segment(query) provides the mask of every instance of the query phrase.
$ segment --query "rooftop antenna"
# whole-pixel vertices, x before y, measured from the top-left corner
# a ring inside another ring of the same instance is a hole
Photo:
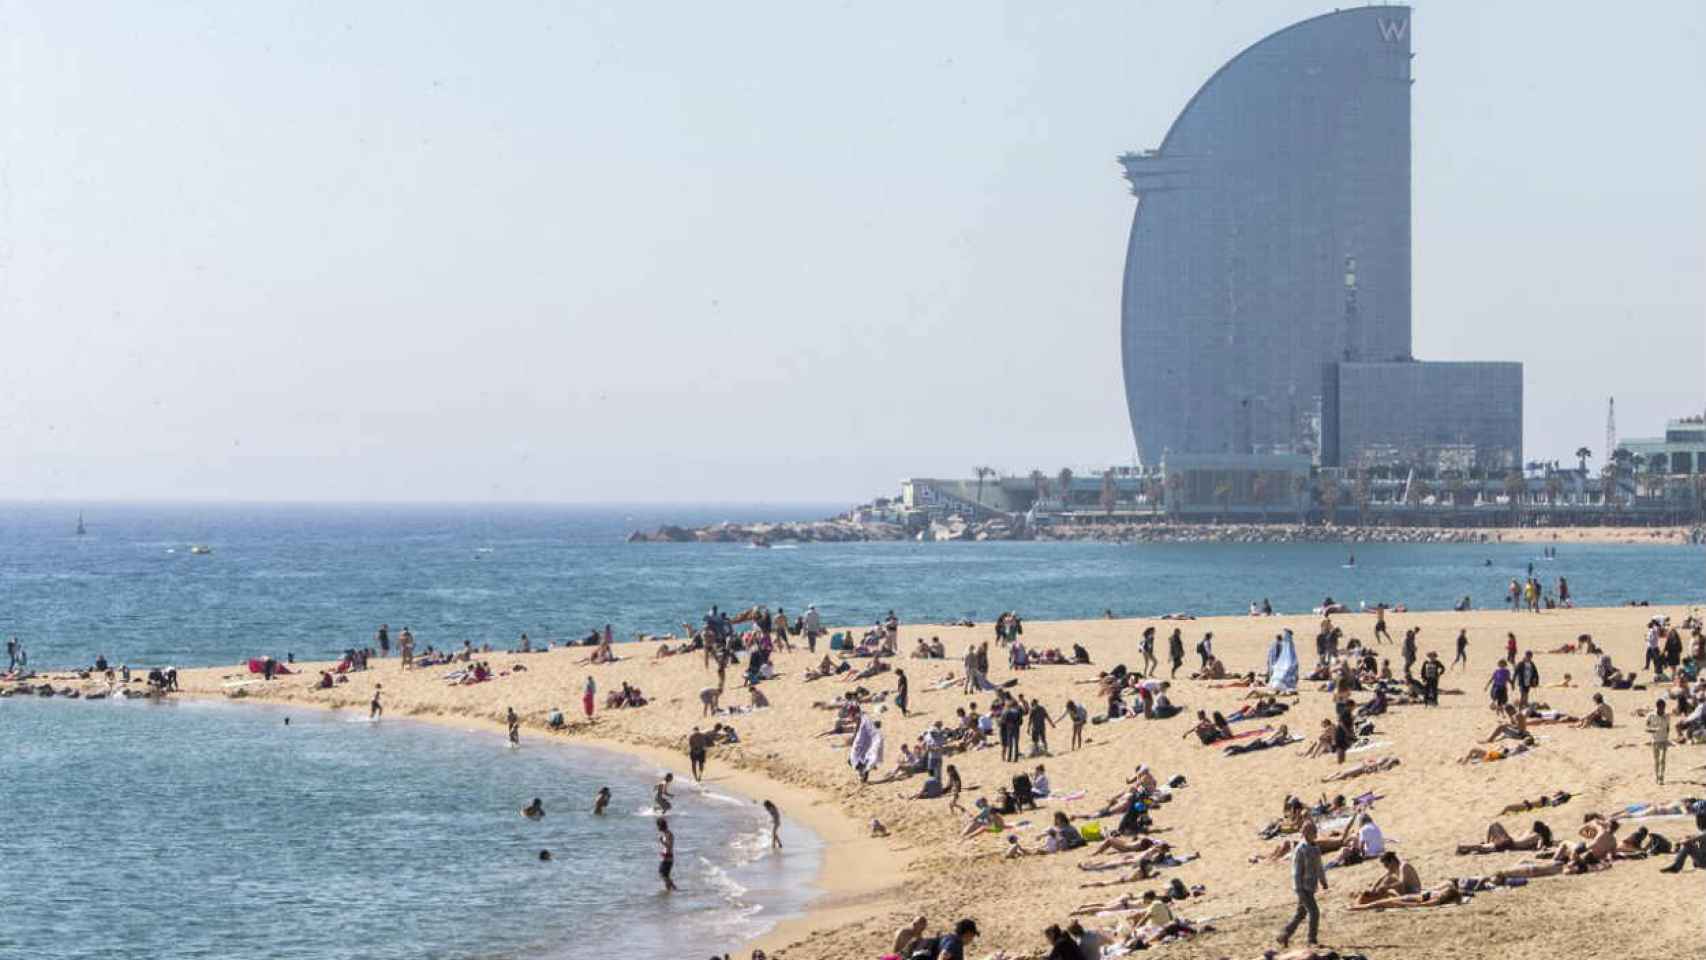
[[[1605,447],[1604,462],[1611,463],[1616,447],[1615,396],[1608,398],[1608,409],[1605,436]]]

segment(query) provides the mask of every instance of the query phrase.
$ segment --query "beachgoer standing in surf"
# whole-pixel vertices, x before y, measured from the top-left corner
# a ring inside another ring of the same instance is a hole
[[[381,718],[383,713],[383,708],[381,702],[381,685],[376,683],[375,688],[370,704],[370,720],[376,720]]]
[[[674,851],[675,839],[665,818],[659,817],[656,822],[658,833],[658,848],[660,859],[658,871],[666,892],[675,892],[677,888],[671,877],[674,864]]]
[[[781,818],[779,809],[773,801],[767,799],[763,801],[763,806],[770,817],[772,829],[771,835],[772,847],[779,850],[783,847],[779,834]]]

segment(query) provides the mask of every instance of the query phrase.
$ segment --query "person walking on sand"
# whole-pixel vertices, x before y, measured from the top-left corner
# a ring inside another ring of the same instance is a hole
[[[1469,642],[1465,628],[1461,629],[1456,639],[1456,652],[1453,662],[1453,666],[1460,666],[1460,670],[1466,671],[1468,662],[1467,653]]]
[[[585,715],[588,721],[593,720],[596,696],[596,683],[594,678],[590,673],[586,678],[583,688],[582,704]]]
[[[897,668],[895,671],[897,688],[894,700],[903,717],[909,716],[908,709],[908,695],[909,685],[908,680],[903,670]]]
[[[381,702],[381,684],[375,684],[374,692],[370,704],[370,720],[376,721],[382,717],[383,709]]]
[[[690,762],[690,772],[695,781],[701,781],[706,761],[709,737],[703,733],[695,726],[689,735],[687,744]]]
[[[1143,672],[1147,675],[1153,675],[1159,664],[1154,654],[1155,640],[1155,630],[1154,626],[1147,626],[1142,633],[1140,641],[1140,653],[1144,662]]]
[[[1655,711],[1646,718],[1646,726],[1651,736],[1655,778],[1658,785],[1663,786],[1665,782],[1666,757],[1670,743],[1671,720],[1667,713],[1667,701],[1662,698],[1656,701]]]
[[[1314,821],[1305,821],[1301,830],[1302,838],[1292,851],[1292,876],[1297,905],[1294,915],[1278,936],[1277,941],[1282,948],[1287,947],[1298,926],[1308,917],[1307,946],[1317,946],[1320,911],[1315,894],[1317,886],[1323,891],[1328,890],[1327,878],[1319,850],[1316,845],[1317,831]]]
[[[660,817],[656,820],[658,849],[660,859],[658,869],[659,875],[663,882],[666,893],[672,893],[678,890],[671,877],[674,864],[675,838],[670,829],[666,818]]]
[[[766,799],[762,805],[771,819],[771,844],[773,849],[779,850],[784,848],[779,834],[781,819],[781,815],[778,807],[773,801]]]
[[[1377,642],[1391,642],[1392,638],[1389,632],[1385,615],[1385,605],[1376,606],[1377,617],[1374,629],[1374,636]]]
[[[1175,628],[1168,639],[1169,657],[1171,668],[1170,678],[1175,677],[1178,669],[1182,666],[1184,659],[1184,650],[1181,630]]]

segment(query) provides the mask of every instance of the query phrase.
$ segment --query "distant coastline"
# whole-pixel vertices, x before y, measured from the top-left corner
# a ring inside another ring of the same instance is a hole
[[[1706,544],[1706,526],[1436,527],[1277,523],[1182,523],[1159,520],[1139,522],[1124,518],[1086,520],[1069,524],[1030,525],[1001,518],[974,520],[958,516],[909,525],[869,517],[858,510],[825,520],[741,523],[726,521],[700,526],[663,524],[650,531],[635,530],[626,537],[628,543],[747,543],[760,548],[783,543],[1014,541],[1144,543],[1333,543],[1456,544],[1501,543]]]

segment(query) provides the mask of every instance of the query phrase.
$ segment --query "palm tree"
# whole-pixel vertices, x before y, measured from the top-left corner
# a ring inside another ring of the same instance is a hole
[[[1166,476],[1165,485],[1167,489],[1166,498],[1166,504],[1169,514],[1178,514],[1180,494],[1184,485],[1184,477],[1180,472]]]
[[[1586,460],[1592,457],[1592,451],[1584,445],[1575,451],[1575,455],[1578,459],[1578,470],[1581,475],[1585,477],[1587,472],[1586,467]]]
[[[1367,470],[1357,470],[1353,484],[1353,499],[1357,510],[1359,526],[1367,524],[1367,511],[1372,497],[1371,482]]]
[[[1294,497],[1294,504],[1297,510],[1297,522],[1302,523],[1306,522],[1308,502],[1307,496],[1310,486],[1310,481],[1308,476],[1304,474],[1298,474],[1293,477],[1292,484],[1292,490]]]
[[[1163,480],[1158,476],[1151,476],[1144,481],[1144,493],[1150,503],[1152,516],[1159,511],[1164,489]]]
[[[1063,467],[1056,476],[1063,504],[1069,507],[1071,502],[1071,486],[1074,475],[1072,469]]]
[[[981,496],[985,481],[989,477],[995,475],[996,471],[992,468],[988,466],[976,466],[974,470],[977,480],[976,497],[976,501],[979,506],[982,506]]]
[[[1616,462],[1604,464],[1601,470],[1601,484],[1602,502],[1608,507],[1614,507],[1620,502],[1620,492],[1618,486],[1618,472]]]
[[[1259,507],[1261,524],[1265,525],[1268,521],[1268,498],[1270,487],[1269,473],[1263,472],[1258,472],[1253,479],[1251,486],[1252,497]]]
[[[1029,478],[1033,486],[1034,498],[1039,501],[1045,499],[1048,493],[1048,482],[1044,474],[1039,469],[1034,469],[1029,473]]]
[[[1103,472],[1099,503],[1106,515],[1111,516],[1117,501],[1117,490],[1113,468],[1108,468]]]
[[[1217,501],[1221,505],[1222,520],[1229,509],[1233,488],[1230,482],[1222,482],[1216,486],[1214,493]]]

